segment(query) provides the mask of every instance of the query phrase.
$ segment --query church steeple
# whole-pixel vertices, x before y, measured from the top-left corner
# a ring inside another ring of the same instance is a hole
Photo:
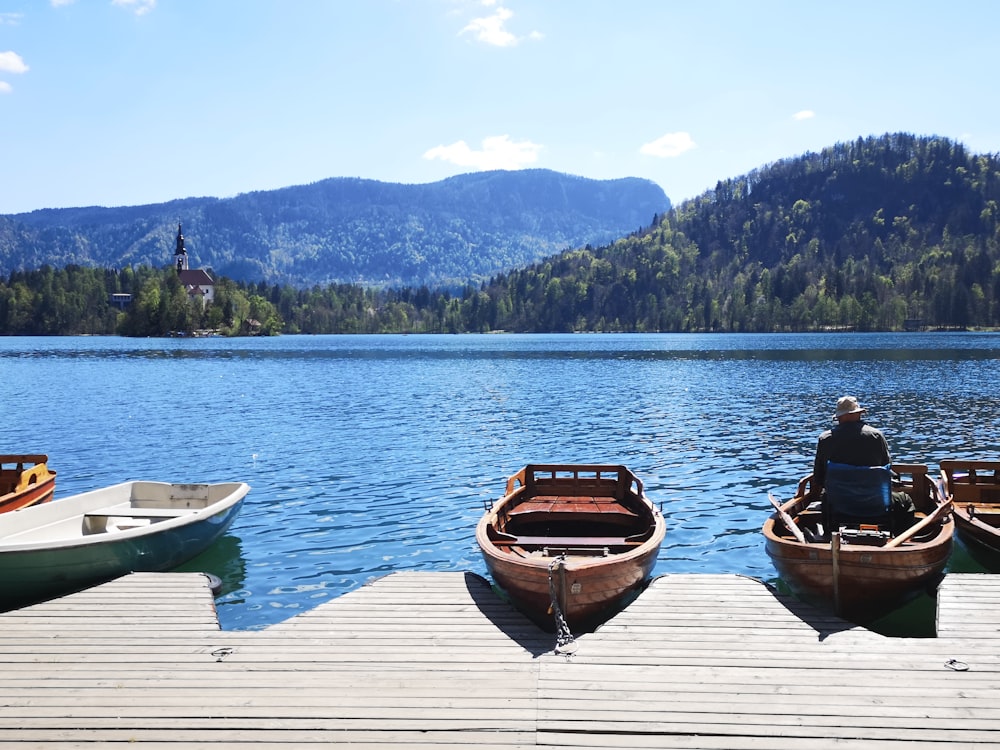
[[[185,247],[181,224],[179,223],[176,243],[175,258],[175,267],[177,271],[181,271],[188,270],[188,258]]]
[[[182,225],[178,223],[176,242],[176,247],[174,255],[174,266],[178,279],[186,288],[189,300],[197,301],[203,307],[214,302],[214,281],[208,272],[203,269],[190,270],[188,256],[182,231]]]

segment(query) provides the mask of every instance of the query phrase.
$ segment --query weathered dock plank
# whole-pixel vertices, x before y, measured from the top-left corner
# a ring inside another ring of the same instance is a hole
[[[1000,576],[983,574],[949,574],[939,587],[936,629],[939,638],[955,638],[970,640],[992,641],[997,646],[1000,642]]]
[[[0,615],[0,745],[4,747],[78,748],[113,742],[168,748],[280,748],[334,744],[347,747],[607,748],[764,749],[1000,747],[1000,648],[980,635],[1000,623],[1000,578],[946,581],[937,639],[887,639],[781,596],[761,582],[740,576],[672,575],[659,578],[622,613],[595,632],[579,636],[567,653],[556,653],[554,635],[542,632],[495,594],[480,576],[457,573],[396,573],[262,631],[220,631],[206,577],[195,574],[136,574],[65,598]]]
[[[985,649],[975,651],[976,672],[958,673],[945,664],[954,657],[956,644],[939,639],[889,639],[848,624],[780,596],[758,581],[732,576],[675,576],[658,578],[637,602],[597,632],[579,637],[571,657],[546,656],[539,678],[539,742],[566,742],[594,734],[585,744],[591,747],[645,746],[642,740],[655,737],[652,747],[690,747],[688,739],[709,735],[722,740],[716,747],[783,747],[783,740],[812,748],[860,742],[879,747],[984,743],[1000,745],[1000,713],[991,705],[989,694],[1000,685],[1000,661]],[[729,606],[738,597],[741,607]]]
[[[190,599],[191,613],[179,602],[185,587],[160,591],[172,607],[145,607],[145,598],[158,592],[138,580],[128,607],[89,607],[97,600],[94,590],[60,600],[69,606],[60,619],[60,602],[53,602],[0,616],[0,740],[67,748],[86,742],[173,743],[173,747],[297,746],[310,743],[415,746],[458,744],[492,747],[534,747],[537,670],[536,654],[550,640],[490,592],[488,583],[476,576],[430,574],[401,585],[395,575],[265,631],[220,632],[210,594],[207,600],[212,616],[208,622],[196,596]],[[339,610],[378,617],[383,626],[368,628],[362,618],[345,625],[336,618]],[[133,576],[114,582],[118,599]]]

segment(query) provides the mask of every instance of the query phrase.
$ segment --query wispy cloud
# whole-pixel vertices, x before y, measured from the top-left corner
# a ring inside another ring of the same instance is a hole
[[[134,12],[136,16],[141,16],[150,12],[155,8],[156,0],[111,0],[112,5]],[[76,2],[76,0],[50,0],[51,7],[62,7],[70,5]]]
[[[23,17],[23,13],[9,12],[0,13],[0,25],[7,25],[14,26],[18,25]]]
[[[529,141],[513,142],[508,135],[484,138],[481,150],[474,150],[464,141],[458,141],[450,145],[441,145],[424,152],[424,158],[430,160],[439,159],[463,167],[478,170],[517,170],[536,162],[542,146]]]
[[[155,8],[156,0],[112,0],[113,5],[133,11],[137,16],[141,16],[150,12]]]
[[[792,118],[797,121],[812,119],[816,116],[814,111],[810,110],[803,110],[794,114]]]
[[[504,47],[516,46],[523,38],[517,36],[506,28],[506,24],[514,15],[513,11],[503,6],[496,5],[495,0],[484,0],[483,5],[489,7],[495,6],[494,12],[490,15],[473,19],[460,31],[460,35],[469,33],[478,41],[491,46]],[[539,32],[533,31],[526,38],[539,41],[544,36]]]
[[[670,158],[679,156],[697,147],[689,133],[681,131],[681,132],[668,133],[655,140],[640,146],[640,153],[661,158]]]
[[[8,94],[12,92],[12,87],[8,83],[4,81],[0,81],[0,95],[4,94]]]

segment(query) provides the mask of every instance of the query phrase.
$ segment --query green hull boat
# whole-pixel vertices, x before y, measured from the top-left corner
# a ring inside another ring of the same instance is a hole
[[[226,531],[236,517],[250,488],[246,483],[191,484],[133,481],[76,495],[40,505],[0,514],[0,609],[9,609],[65,594],[133,572],[154,572],[171,570],[202,553]]]

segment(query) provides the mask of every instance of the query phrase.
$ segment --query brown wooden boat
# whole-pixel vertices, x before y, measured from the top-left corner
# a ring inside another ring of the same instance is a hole
[[[50,470],[47,466],[48,456],[40,454],[23,455],[0,454],[0,512],[10,511],[46,502],[52,499],[54,493],[56,472]]]
[[[509,479],[503,496],[491,505],[476,527],[476,538],[494,582],[509,595],[515,605],[544,628],[583,630],[592,628],[612,615],[647,583],[665,535],[665,522],[661,513],[645,496],[642,482],[623,466],[580,464],[536,464],[527,466]]]
[[[823,514],[818,495],[812,491],[810,474],[800,481],[795,497],[782,504],[770,495],[775,511],[763,525],[767,551],[780,577],[799,598],[830,607],[841,616],[856,622],[865,622],[877,618],[922,592],[934,587],[940,580],[952,549],[953,525],[951,518],[951,503],[940,491],[923,464],[893,464],[892,469],[900,476],[902,489],[911,496],[917,511],[911,524],[904,529],[894,529],[888,521],[840,526],[832,530],[823,528]]]
[[[940,461],[942,492],[952,500],[957,534],[975,559],[990,569],[1000,569],[1000,460],[973,460],[955,459]]]

